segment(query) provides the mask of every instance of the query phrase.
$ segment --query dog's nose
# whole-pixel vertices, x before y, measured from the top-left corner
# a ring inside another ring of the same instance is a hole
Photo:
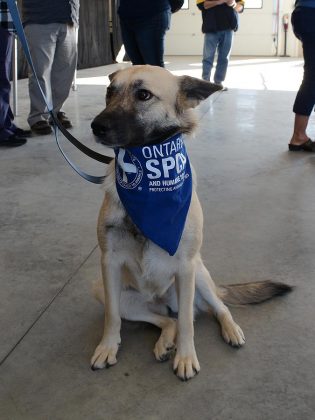
[[[102,136],[106,134],[107,128],[107,127],[98,120],[96,119],[94,119],[91,124],[91,127],[94,135],[98,136]]]

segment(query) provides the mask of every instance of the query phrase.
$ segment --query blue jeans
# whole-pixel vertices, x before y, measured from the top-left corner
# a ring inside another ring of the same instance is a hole
[[[133,65],[147,64],[164,67],[163,54],[164,56],[164,40],[166,31],[169,29],[170,21],[170,11],[167,10],[148,18],[128,20],[120,18],[121,29],[122,37],[126,52],[130,59]]]
[[[14,117],[9,103],[11,86],[10,81],[10,77],[12,50],[13,37],[11,33],[4,29],[0,27],[0,140],[4,140],[14,134],[16,127],[13,122]]]
[[[202,77],[203,80],[210,81],[211,71],[213,66],[214,58],[216,51],[218,52],[217,63],[214,78],[214,83],[221,83],[225,80],[229,59],[230,54],[232,46],[234,31],[230,30],[221,31],[210,33],[206,33],[204,37],[203,59],[202,64],[203,64]]]

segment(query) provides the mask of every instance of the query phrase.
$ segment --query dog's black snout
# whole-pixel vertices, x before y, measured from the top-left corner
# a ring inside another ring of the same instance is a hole
[[[99,136],[105,135],[107,130],[107,126],[98,119],[96,118],[92,121],[91,126],[92,130],[94,135]]]

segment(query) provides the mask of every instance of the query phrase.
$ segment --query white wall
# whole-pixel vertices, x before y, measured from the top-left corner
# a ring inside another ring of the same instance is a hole
[[[202,55],[203,35],[201,32],[201,13],[195,4],[195,0],[190,0],[190,8],[187,10],[182,10],[172,15],[171,29],[167,32],[165,50],[166,55]]]
[[[288,55],[294,57],[298,57],[302,56],[302,49],[301,44],[294,35],[292,30],[291,19],[291,14],[294,8],[295,0],[281,0],[280,3],[280,21],[284,14],[289,14],[290,17],[289,22],[289,29],[287,39],[287,51]],[[279,32],[279,54],[282,55],[284,48],[284,33],[283,26],[281,23],[281,29]]]

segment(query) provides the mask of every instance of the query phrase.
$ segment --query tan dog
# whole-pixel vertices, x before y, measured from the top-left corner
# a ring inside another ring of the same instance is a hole
[[[174,371],[181,380],[191,379],[200,369],[194,345],[194,311],[212,311],[220,323],[224,340],[234,346],[241,346],[246,342],[242,330],[234,321],[225,303],[236,304],[257,303],[289,291],[290,287],[284,284],[265,281],[221,287],[216,287],[201,259],[200,250],[202,243],[203,213],[194,187],[191,202],[179,247],[173,256],[142,235],[127,214],[119,198],[115,183],[115,164],[111,163],[105,182],[105,198],[99,214],[98,229],[98,239],[102,255],[101,259],[103,286],[97,285],[97,297],[105,303],[105,322],[103,338],[97,347],[91,361],[92,369],[99,369],[115,364],[120,341],[121,319],[149,322],[161,328],[161,335],[154,348],[155,357],[159,362],[168,359],[176,344],[176,352],[173,365]],[[159,67],[145,66],[135,66],[112,74],[106,97],[106,109],[95,118],[92,124],[93,131],[109,146],[126,148],[160,143],[174,134],[179,133],[191,134],[196,124],[191,108],[219,89],[216,85],[187,76],[178,77]],[[168,308],[178,313],[178,321],[168,316]]]

